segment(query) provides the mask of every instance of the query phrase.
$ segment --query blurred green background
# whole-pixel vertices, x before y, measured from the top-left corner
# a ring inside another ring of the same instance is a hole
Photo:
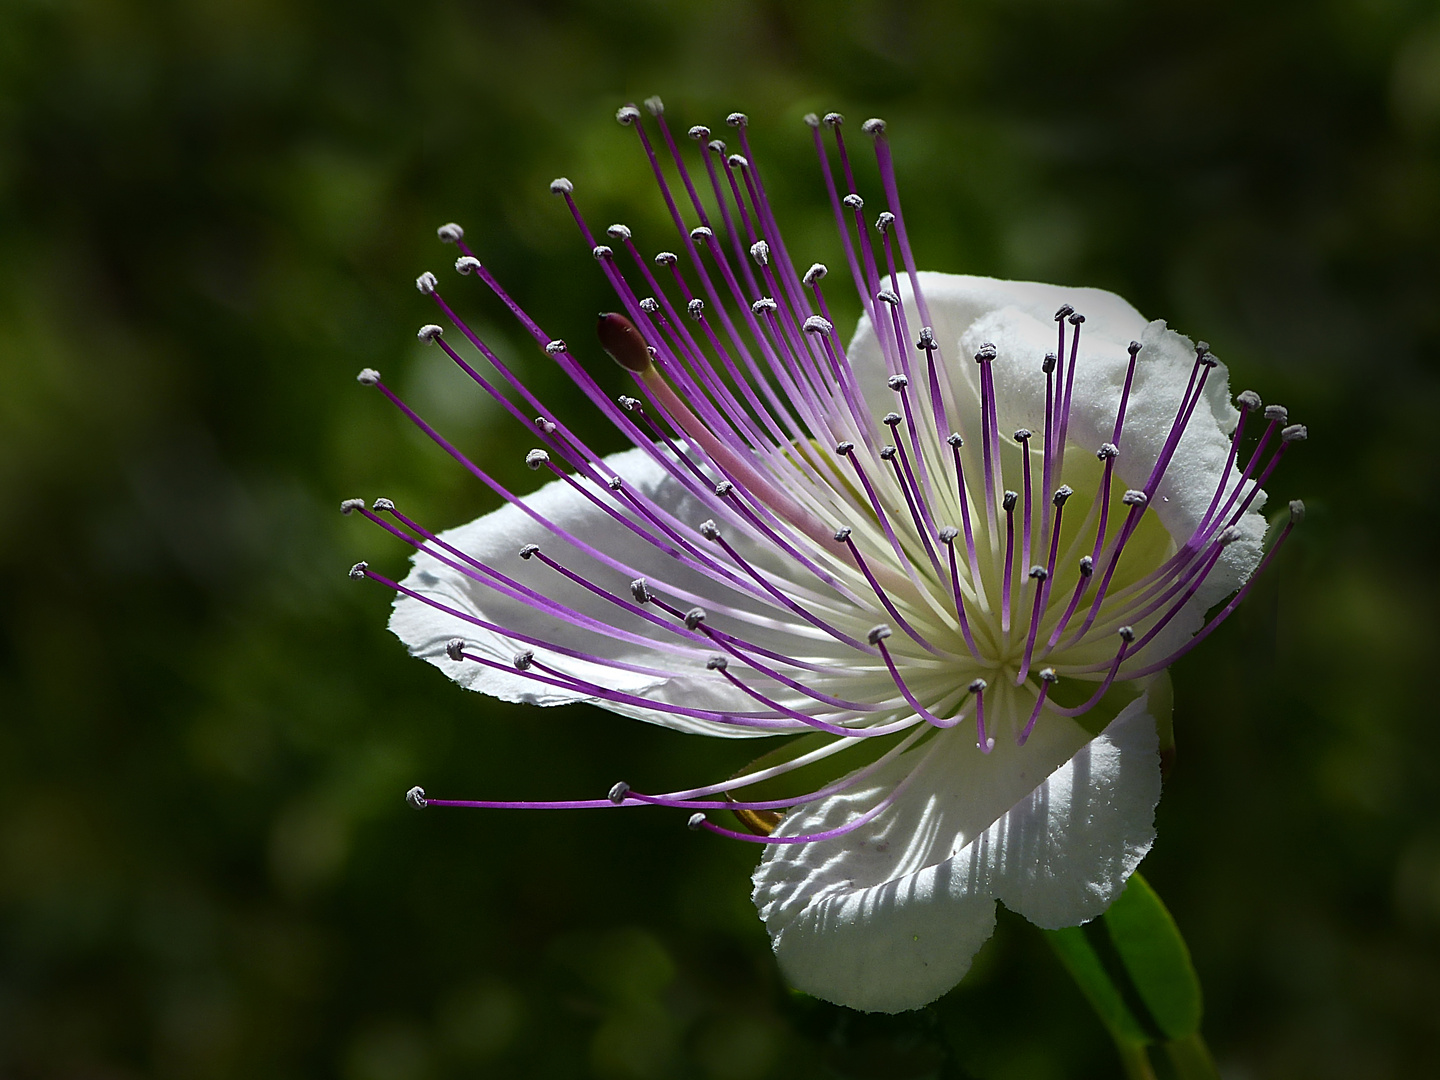
[[[376,2],[372,0],[4,0],[0,19],[0,1077],[17,1078],[250,1077],[418,1080],[473,1076],[742,1079],[821,1076],[1110,1077],[1118,1067],[1103,1033],[1032,927],[1006,914],[967,982],[926,1013],[874,1021],[787,994],[747,897],[753,848],[685,832],[682,814],[411,812],[400,797],[413,782],[454,797],[594,797],[616,780],[676,786],[733,769],[754,750],[690,739],[578,707],[543,712],[500,706],[456,689],[386,633],[387,594],[344,577],[357,557],[399,574],[405,552],[367,525],[335,513],[341,497],[388,495],[433,525],[462,523],[495,503],[352,375],[374,365],[488,468],[528,491],[520,456],[531,443],[413,338],[432,310],[410,283],[428,267],[540,393],[605,449],[620,447],[476,283],[455,280],[433,227],[451,219],[550,332],[584,342],[606,290],[547,181],[569,174],[594,225],[628,221],[645,251],[673,245],[632,135],[613,123],[615,106],[659,92],[680,127],[743,109],[798,261],[839,257],[801,115],[812,108],[888,118],[919,262],[930,268],[1104,286],[1215,347],[1241,387],[1287,404],[1312,433],[1270,489],[1310,503],[1306,527],[1236,618],[1175,670],[1179,750],[1146,871],[1186,931],[1208,994],[1207,1032],[1228,1079],[1440,1076],[1440,727],[1428,684],[1436,654],[1435,429],[1440,350],[1440,14],[1420,0],[1036,0],[947,3]]]

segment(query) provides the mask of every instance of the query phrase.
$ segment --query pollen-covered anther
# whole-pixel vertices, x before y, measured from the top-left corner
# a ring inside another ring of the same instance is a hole
[[[359,580],[365,578],[368,567],[368,563],[364,561],[360,561],[353,565],[347,575],[353,580]]]
[[[1086,555],[1079,560],[1079,572],[1081,576],[1087,578],[1092,576],[1094,568],[1094,561],[1092,556]]]
[[[842,457],[849,456],[854,450],[854,443],[849,441],[842,441],[836,444],[835,450],[836,454]]]
[[[877,217],[875,224],[876,229],[884,234],[894,223],[895,219],[895,215],[888,211],[883,211]]]
[[[773,311],[777,310],[778,306],[774,298],[764,297],[753,302],[751,306],[752,313],[758,315],[768,311]]]
[[[449,640],[445,647],[446,654],[452,661],[459,662],[463,659],[463,652],[466,646],[465,640],[457,637]]]
[[[657,95],[653,95],[646,98],[643,103],[652,116],[658,117],[664,113],[664,105],[662,99]]]
[[[528,560],[541,549],[537,543],[529,543],[522,546],[518,552],[518,556],[523,560]]]
[[[702,812],[696,812],[690,816],[687,822],[687,827],[693,831],[698,830],[707,820],[706,815]]]
[[[834,128],[843,125],[844,121],[843,113],[835,112],[828,112],[823,117],[823,122],[828,126]]]
[[[748,116],[740,112],[733,112],[726,116],[726,124],[731,127],[740,128],[748,125]]]
[[[1041,669],[1038,673],[1039,679],[1043,682],[1053,684],[1058,681],[1058,675],[1053,667],[1048,667]]]
[[[835,531],[834,536],[835,541],[843,543],[848,540],[851,535],[853,530],[848,526],[842,526]]]
[[[1296,499],[1289,502],[1289,510],[1292,523],[1297,525],[1303,522],[1306,512],[1304,501]]]
[[[444,332],[441,326],[434,324],[426,324],[417,331],[417,340],[424,344],[433,344],[436,339],[442,337]]]
[[[727,147],[726,143],[720,140],[712,140],[707,145],[708,150],[720,157],[724,157],[727,152]]]
[[[363,509],[365,505],[365,500],[360,498],[352,498],[341,501],[340,506],[341,514],[348,515],[354,511]]]
[[[812,264],[803,277],[803,283],[807,286],[813,286],[828,274],[828,267],[824,264],[816,262]]]
[[[391,499],[382,497],[374,500],[372,504],[372,510],[377,513],[386,513],[395,511],[395,504]]]
[[[1052,494],[1052,502],[1057,507],[1062,507],[1065,503],[1073,494],[1073,489],[1068,485],[1062,485]]]
[[[942,543],[949,545],[953,543],[959,534],[959,529],[953,526],[942,526],[938,531],[938,537]]]
[[[458,244],[464,237],[464,230],[459,224],[451,222],[439,226],[436,231],[438,239],[443,243]]]
[[[618,109],[615,115],[616,120],[622,125],[629,126],[637,122],[640,118],[640,111],[632,104],[626,104]]]
[[[936,340],[933,328],[929,326],[922,326],[919,331],[916,348],[923,351],[932,349],[936,347]]]
[[[802,120],[806,125],[812,128],[819,128],[821,121],[819,115],[813,112],[803,114]]]
[[[1246,390],[1237,395],[1236,400],[1240,406],[1251,412],[1259,410],[1262,406],[1262,400],[1258,394],[1252,390]]]
[[[886,414],[882,419],[883,424],[889,427],[894,428],[903,421],[901,415],[897,412],[892,411]]]
[[[606,233],[612,239],[620,242],[624,242],[630,240],[632,236],[631,230],[625,225],[621,223],[616,223],[607,227]]]
[[[574,189],[573,183],[568,178],[560,177],[551,181],[549,188],[550,194],[561,195],[567,195],[572,193]]]
[[[455,270],[462,275],[468,275],[473,272],[480,270],[483,266],[478,259],[473,256],[466,255],[458,258],[455,263]]]
[[[659,312],[660,306],[657,300],[653,297],[644,297],[639,302],[640,309],[647,314],[653,315]]]
[[[629,588],[632,596],[638,604],[643,605],[649,603],[651,595],[646,578],[637,578],[630,583]]]
[[[1059,322],[1063,320],[1074,312],[1074,308],[1067,303],[1062,305],[1056,312],[1054,316],[1054,321]]]
[[[880,118],[870,118],[863,122],[861,126],[861,131],[865,134],[873,136],[877,136],[884,133],[886,129],[886,121]]]
[[[1221,532],[1217,538],[1218,545],[1223,548],[1235,543],[1244,538],[1244,531],[1237,526],[1230,526]]]
[[[607,487],[612,491],[620,491],[624,486],[624,479],[617,475],[610,478],[607,482]]]
[[[948,445],[955,449],[963,448],[964,442],[963,438],[958,432],[952,432],[945,438]]]
[[[655,255],[653,260],[656,265],[666,267],[674,266],[678,261],[678,257],[675,253],[668,251],[661,251]]]
[[[1032,565],[1029,571],[1029,578],[1042,582],[1048,579],[1049,573],[1044,566],[1038,565]]]
[[[1042,372],[1048,375],[1054,372],[1058,363],[1058,357],[1053,353],[1047,353],[1042,362]]]
[[[1132,340],[1127,347],[1127,352],[1133,359],[1144,347],[1140,342]]]
[[[1083,324],[1086,320],[1086,316],[1077,312],[1070,315],[1067,320],[1072,326]]]
[[[543,351],[552,356],[567,352],[567,343],[562,339],[555,339],[546,343]]]
[[[1134,642],[1136,636],[1133,627],[1127,625],[1118,628],[1117,634],[1127,645]]]
[[[853,210],[858,210],[863,209],[864,201],[860,195],[852,192],[846,195],[842,201],[845,206]]]
[[[699,243],[704,243],[713,239],[714,235],[713,230],[706,226],[701,225],[692,229],[689,234],[691,239]]]
[[[886,624],[880,624],[871,628],[867,633],[867,641],[872,645],[876,645],[881,641],[891,637],[893,633],[892,628]]]
[[[970,693],[975,694],[980,693],[988,688],[988,682],[982,678],[977,678],[967,685]]]
[[[684,624],[687,630],[695,631],[707,618],[707,613],[703,608],[696,606],[688,610],[684,615]]]
[[[356,379],[359,384],[366,386],[373,386],[378,384],[381,379],[381,375],[378,370],[371,368],[364,368],[357,374]]]
[[[1288,421],[1288,409],[1281,405],[1273,405],[1273,404],[1264,408],[1264,416],[1267,421],[1283,425]]]
[[[909,380],[905,375],[901,374],[891,375],[887,380],[887,384],[890,390],[897,392],[909,386]]]
[[[1096,454],[1097,458],[1103,461],[1118,457],[1119,453],[1119,448],[1112,443],[1107,442],[1102,444]]]
[[[706,665],[708,670],[721,671],[725,671],[728,667],[728,658],[720,654],[716,654],[709,657]]]
[[[886,445],[881,448],[879,455],[883,461],[890,461],[896,458],[897,454],[897,448],[893,445]]]
[[[833,329],[833,324],[821,316],[813,315],[806,319],[803,325],[803,330],[810,333],[829,334]]]
[[[994,361],[997,355],[996,346],[992,343],[982,343],[982,344],[974,356],[975,361],[979,363],[988,363]]]
[[[1017,492],[1011,490],[1007,490],[1003,492],[1002,503],[1003,509],[1008,513],[1012,511],[1016,505],[1019,497]]]
[[[534,661],[534,654],[533,650],[523,650],[516,653],[512,659],[513,666],[519,671],[528,671]]]
[[[424,808],[427,804],[424,788],[417,785],[408,790],[405,797],[407,802],[416,809]]]
[[[601,261],[613,258],[614,252],[610,246],[601,244],[592,248],[592,255],[597,261]]]
[[[534,471],[550,461],[550,456],[547,451],[537,448],[529,451],[524,459],[526,467]]]
[[[769,244],[765,241],[761,240],[751,245],[749,250],[752,258],[757,265],[764,266],[768,265],[770,256],[770,249]]]
[[[734,484],[728,480],[722,480],[715,485],[714,490],[715,495],[722,498],[727,497],[734,489]]]
[[[1281,431],[1280,436],[1282,443],[1288,443],[1300,441],[1305,441],[1308,437],[1308,430],[1306,426],[1302,424],[1294,424],[1286,427]]]
[[[418,291],[425,295],[430,295],[434,293],[437,285],[437,278],[432,272],[426,271],[418,276],[415,283]]]
[[[557,425],[546,417],[537,415],[534,419],[534,423],[538,430],[547,435],[553,434],[557,429]]]
[[[1023,444],[1033,436],[1033,432],[1025,428],[1019,428],[1013,433],[1013,437],[1016,442]]]
[[[705,539],[713,541],[718,540],[720,536],[720,532],[717,523],[712,519],[707,519],[698,526],[698,531]]]
[[[628,318],[618,313],[600,313],[597,321],[596,334],[605,352],[621,366],[634,373],[642,374],[652,367],[652,356],[640,332]]]
[[[623,780],[613,785],[607,793],[607,797],[610,802],[616,805],[620,805],[631,790],[631,786]]]
[[[632,396],[622,395],[617,398],[617,402],[624,411],[628,413],[640,408],[642,404],[640,400]]]
[[[710,129],[703,125],[694,125],[688,129],[687,135],[693,140],[702,141],[707,140],[711,133]]]
[[[880,290],[877,294],[877,299],[882,302],[893,307],[898,307],[900,303],[900,297],[893,291],[887,288]]]
[[[704,317],[705,303],[701,298],[694,298],[687,303],[687,313],[691,319],[698,321]]]
[[[727,157],[727,163],[733,168],[743,170],[749,168],[749,162],[747,158],[742,155],[738,154],[732,154]]]
[[[1124,505],[1145,507],[1148,503],[1150,497],[1143,491],[1135,489],[1130,489],[1124,493],[1121,500]]]

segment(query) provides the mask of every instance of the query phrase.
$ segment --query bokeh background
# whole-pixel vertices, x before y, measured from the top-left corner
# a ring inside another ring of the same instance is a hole
[[[1270,488],[1309,501],[1311,518],[1242,612],[1175,670],[1179,751],[1146,870],[1188,936],[1208,994],[1207,1033],[1227,1078],[1384,1078],[1440,1074],[1440,732],[1436,709],[1436,421],[1440,384],[1440,15],[1423,0],[1139,0],[445,3],[434,0],[5,0],[0,12],[0,1077],[11,1078],[249,1077],[420,1080],[475,1076],[749,1080],[814,1076],[1109,1077],[1118,1067],[1103,1033],[1035,930],[1006,914],[967,981],[930,1010],[891,1022],[867,1019],[787,993],[747,897],[753,848],[685,832],[682,813],[512,814],[407,809],[401,795],[413,782],[452,797],[591,797],[622,777],[638,785],[677,784],[737,767],[753,749],[689,739],[578,707],[543,712],[499,706],[456,689],[384,631],[389,596],[344,576],[357,557],[398,574],[405,554],[371,527],[335,512],[341,497],[388,495],[435,525],[464,522],[495,503],[353,376],[377,366],[490,470],[528,491],[521,455],[530,444],[413,336],[431,311],[411,281],[452,261],[433,229],[451,219],[550,332],[581,342],[606,299],[600,275],[546,183],[566,173],[595,224],[628,221],[646,251],[672,244],[632,135],[614,125],[615,106],[660,92],[680,127],[743,109],[798,260],[839,258],[801,114],[812,109],[887,117],[922,266],[1108,287],[1215,347],[1241,387],[1287,404],[1312,433]],[[476,284],[443,276],[465,312],[597,446],[619,446]]]

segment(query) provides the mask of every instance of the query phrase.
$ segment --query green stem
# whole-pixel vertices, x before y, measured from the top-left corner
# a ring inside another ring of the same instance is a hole
[[[1146,1049],[1143,1044],[1123,1042],[1117,1039],[1116,1047],[1128,1080],[1158,1080],[1150,1062]]]
[[[1164,1045],[1175,1074],[1181,1080],[1219,1080],[1220,1074],[1201,1035],[1197,1032],[1187,1037],[1168,1042]]]

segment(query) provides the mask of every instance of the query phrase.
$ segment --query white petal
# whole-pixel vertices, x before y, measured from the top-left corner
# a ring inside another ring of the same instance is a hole
[[[937,737],[935,754],[899,801],[868,828],[832,841],[770,848],[754,876],[754,896],[782,969],[796,987],[821,998],[866,1011],[895,1012],[926,1005],[958,982],[993,928],[995,897],[1044,926],[1075,925],[1103,912],[1153,841],[1153,820],[1160,784],[1155,726],[1142,697],[1125,709],[1100,736],[1087,743],[1076,726],[1046,721],[1024,749],[1001,737],[988,758],[959,730]],[[911,766],[904,766],[855,792],[789,813],[776,833],[792,835],[836,827],[876,801]]]

